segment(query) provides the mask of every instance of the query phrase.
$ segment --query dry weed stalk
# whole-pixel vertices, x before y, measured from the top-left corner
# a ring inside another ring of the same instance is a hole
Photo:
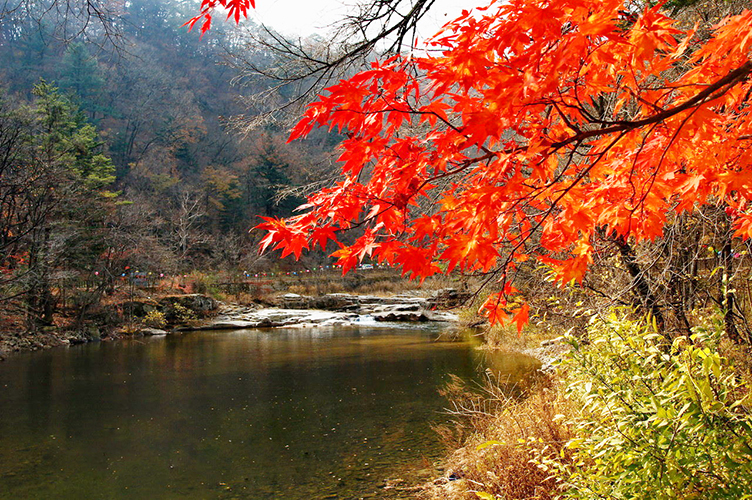
[[[528,388],[504,386],[489,376],[481,394],[472,391],[456,378],[447,387],[446,392],[453,402],[449,411],[456,419],[455,428],[445,427],[437,429],[450,445],[456,446],[460,440],[463,447],[453,454],[446,465],[447,476],[428,486],[424,494],[425,499],[477,499],[475,492],[484,492],[504,499],[551,499],[557,496],[558,486],[555,478],[538,465],[543,457],[559,456],[572,433],[561,416],[568,414],[569,406],[563,396],[559,381],[551,376],[541,376]]]

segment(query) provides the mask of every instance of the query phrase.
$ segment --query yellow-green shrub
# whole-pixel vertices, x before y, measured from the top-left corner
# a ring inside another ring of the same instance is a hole
[[[160,329],[165,327],[167,323],[164,313],[157,310],[150,310],[142,320],[142,324],[148,327],[153,328],[158,328]]]
[[[567,444],[575,459],[572,463],[545,461],[570,486],[566,496],[571,498],[736,499],[748,497],[752,492],[752,420],[747,386],[736,373],[731,363],[719,353],[722,325],[695,331],[691,338],[679,337],[670,342],[647,324],[613,314],[605,319],[595,319],[590,324],[587,344],[571,339],[573,350],[562,364],[568,380],[568,393],[583,409],[572,423],[577,436]]]

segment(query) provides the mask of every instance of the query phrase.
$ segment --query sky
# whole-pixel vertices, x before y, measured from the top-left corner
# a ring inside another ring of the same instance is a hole
[[[347,11],[347,5],[352,5],[354,0],[257,0],[255,12],[249,14],[255,21],[266,25],[285,35],[296,35],[304,37],[316,33],[325,34],[327,26],[342,18]],[[471,8],[484,2],[469,2],[465,0],[435,0],[437,1],[421,23],[419,36],[427,38],[436,33],[442,25],[458,16],[462,10]]]

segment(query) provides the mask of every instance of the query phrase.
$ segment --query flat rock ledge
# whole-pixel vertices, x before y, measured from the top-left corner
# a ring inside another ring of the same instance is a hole
[[[314,309],[345,312],[354,312],[362,315],[394,310],[426,310],[430,311],[455,307],[461,304],[470,297],[469,293],[449,288],[436,291],[430,297],[425,297],[406,294],[386,296],[361,295],[342,293],[333,293],[320,296],[308,296],[291,293],[276,296],[269,301],[271,306],[288,309]]]
[[[295,327],[319,327],[373,324],[375,322],[458,322],[457,315],[448,312],[431,310],[431,298],[401,295],[385,297],[343,294],[330,294],[318,297],[311,297],[288,293],[270,300],[272,307],[256,307],[224,305],[216,318],[202,325],[182,327],[178,330],[222,330],[260,328]]]

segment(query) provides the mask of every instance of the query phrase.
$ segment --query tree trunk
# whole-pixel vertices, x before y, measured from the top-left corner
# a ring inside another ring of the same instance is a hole
[[[732,249],[731,242],[730,222],[726,216],[725,220],[726,230],[726,240],[720,255],[720,264],[723,270],[720,287],[720,291],[721,295],[720,300],[724,322],[724,329],[727,336],[734,342],[740,344],[744,342],[737,328],[734,316],[735,296],[735,291],[731,283],[731,278],[733,274]]]
[[[654,318],[659,332],[664,332],[665,328],[665,320],[657,299],[651,289],[650,284],[640,267],[635,254],[634,250],[623,236],[611,238],[619,250],[622,262],[632,278],[632,284],[631,288],[639,300],[641,307]]]

